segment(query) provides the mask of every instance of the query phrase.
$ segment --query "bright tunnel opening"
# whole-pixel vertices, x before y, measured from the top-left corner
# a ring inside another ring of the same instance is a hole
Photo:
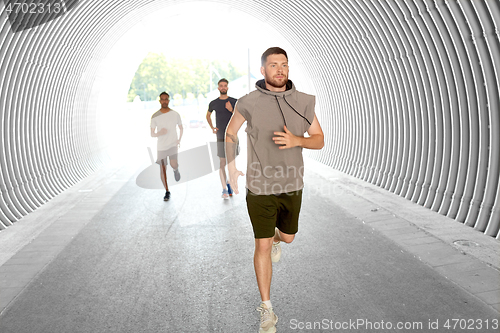
[[[215,61],[230,63],[245,73],[246,77],[241,79],[248,81],[248,73],[250,72],[250,86],[246,81],[243,87],[229,85],[229,96],[238,98],[255,89],[255,81],[263,78],[260,72],[260,56],[270,46],[279,46],[285,49],[289,55],[291,71],[290,78],[301,91],[316,95],[314,87],[303,65],[303,61],[286,38],[265,22],[227,5],[204,2],[196,2],[174,5],[154,12],[144,17],[118,39],[100,63],[92,89],[95,93],[91,105],[95,105],[96,123],[103,141],[107,146],[107,153],[115,163],[150,163],[149,147],[156,156],[156,139],[149,136],[149,124],[151,115],[161,107],[156,98],[161,91],[158,91],[153,102],[126,102],[127,96],[132,79],[141,62],[150,53],[165,55],[167,61],[175,59],[198,59],[210,62]],[[179,152],[215,141],[215,137],[208,128],[190,128],[189,122],[195,118],[206,123],[205,116],[209,101],[218,97],[217,89],[214,84],[203,102],[196,105],[181,113],[184,127],[184,136]],[[171,96],[170,107],[179,112]],[[243,131],[242,140],[247,140]]]

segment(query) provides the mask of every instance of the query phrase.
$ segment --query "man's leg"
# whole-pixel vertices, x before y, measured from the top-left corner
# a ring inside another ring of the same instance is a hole
[[[278,195],[278,200],[280,204],[280,211],[278,214],[277,227],[275,228],[275,232],[273,240],[273,245],[271,255],[272,262],[279,262],[281,255],[281,242],[290,243],[294,240],[295,234],[298,230],[298,222],[301,204],[302,192],[301,190],[297,191]],[[287,231],[285,233],[281,230]]]
[[[226,158],[224,157],[220,157],[219,155],[220,162],[220,166],[219,173],[223,191],[222,192],[222,198],[227,199],[229,199],[229,196],[232,195],[232,191],[230,191],[230,188],[228,183],[226,174],[225,170],[226,166]]]
[[[225,170],[226,166],[226,158],[222,157],[219,157],[220,161],[220,172],[219,170],[222,187],[223,189],[227,189],[227,179]]]
[[[267,238],[255,239],[254,267],[256,274],[258,286],[262,301],[260,306],[256,309],[260,312],[260,322],[259,333],[272,333],[276,332],[276,325],[278,318],[273,309],[270,298],[270,291],[272,276],[271,250],[274,237]]]
[[[276,243],[281,241],[289,244],[290,243],[294,240],[295,235],[293,234],[286,234],[282,232],[277,228],[276,229],[276,230],[273,242],[274,241]]]
[[[276,227],[272,246],[271,255],[271,259],[273,263],[275,263],[279,261],[281,257],[281,242],[290,243],[294,240],[295,235],[293,234],[288,234],[284,233],[277,228]]]
[[[176,170],[178,169],[178,163],[177,159],[174,159],[170,158],[169,161],[170,159],[170,164],[173,169]]]
[[[247,191],[246,201],[249,215],[251,220],[255,238],[254,267],[258,286],[261,297],[261,304],[258,310],[260,313],[260,325],[259,332],[266,333],[274,333],[276,330],[275,326],[278,320],[278,318],[274,312],[270,298],[270,294],[272,275],[272,270],[271,251],[275,234],[276,216],[278,207],[275,196],[259,195],[254,195],[251,191]]]
[[[162,182],[166,191],[169,191],[167,181],[166,170],[166,166],[163,159],[162,161],[161,159],[160,170],[160,174]]]
[[[178,170],[178,164],[177,155],[169,157],[170,164],[172,168],[174,171],[174,176],[176,181],[179,181],[180,179],[180,174]]]
[[[258,286],[262,301],[270,301],[270,291],[272,276],[272,270],[271,253],[273,237],[270,238],[265,238],[255,239],[254,265],[257,281]]]
[[[219,173],[223,191],[222,194],[222,198],[227,199],[229,199],[229,196],[232,195],[232,190],[231,192],[229,185],[228,187],[228,182],[226,172],[225,170],[226,166],[225,141],[218,138],[217,143],[217,156],[219,157],[220,163]]]
[[[163,199],[164,201],[168,201],[170,198],[170,193],[168,188],[166,172],[166,166],[164,160],[161,160],[160,169],[160,173],[162,181],[163,184],[166,191]]]
[[[276,242],[280,242],[291,243],[294,239],[295,235],[286,234],[280,231],[276,228],[275,236],[270,238],[265,238],[255,239],[254,265],[258,286],[262,301],[270,300],[270,290],[272,278],[272,268],[271,253],[273,241]]]

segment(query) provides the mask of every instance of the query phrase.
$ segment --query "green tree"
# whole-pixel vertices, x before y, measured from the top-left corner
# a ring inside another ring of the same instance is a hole
[[[170,78],[168,76],[168,64],[164,55],[162,54],[149,53],[140,65],[136,72],[131,84],[128,95],[128,101],[133,101],[136,95],[139,95],[142,101],[155,100],[162,88],[165,88],[163,82],[167,82]]]
[[[201,94],[205,95],[209,92],[210,86],[210,70],[211,68],[230,81],[238,78],[244,75],[244,71],[238,69],[231,63],[216,61],[211,62],[205,59],[167,59],[163,54],[149,53],[142,62],[137,70],[130,86],[127,101],[132,102],[137,95],[139,96],[142,101],[156,100],[160,92],[165,91],[172,95],[179,94],[185,98],[189,92],[197,96]],[[215,73],[212,77],[212,88],[216,87],[219,78]]]

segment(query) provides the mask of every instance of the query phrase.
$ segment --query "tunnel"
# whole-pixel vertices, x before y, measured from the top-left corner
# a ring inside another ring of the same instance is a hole
[[[387,0],[350,1],[332,0],[216,0],[203,2],[243,12],[270,25],[293,47],[316,93],[316,113],[325,133],[325,149],[309,153],[310,157],[332,168],[377,186],[492,237],[500,238],[500,112],[499,103],[500,33],[500,2],[493,0],[407,0],[403,1]],[[108,145],[99,104],[101,91],[99,69],[119,38],[150,13],[167,8],[174,9],[182,3],[195,6],[197,2],[186,0],[87,1],[69,0],[52,3],[52,10],[32,11],[11,7],[16,1],[4,0],[1,10],[0,57],[1,148],[0,165],[0,229],[7,228],[92,173],[109,160]],[[57,13],[55,3],[61,4]]]

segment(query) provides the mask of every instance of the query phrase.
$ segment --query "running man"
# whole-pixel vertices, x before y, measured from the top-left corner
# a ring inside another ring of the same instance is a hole
[[[227,125],[232,117],[234,108],[237,100],[227,95],[228,89],[228,81],[223,78],[218,83],[218,88],[220,95],[218,98],[210,102],[206,117],[208,123],[214,134],[217,134],[217,155],[220,160],[220,176],[222,187],[222,198],[227,199],[232,195],[232,190],[227,180],[225,168],[226,168],[226,159],[224,143],[225,133]],[[215,111],[216,117],[216,125],[214,128],[211,117],[213,111]]]
[[[239,99],[236,105],[233,116],[226,130],[226,149],[230,182],[235,194],[238,194],[238,177],[245,175],[235,167],[235,151],[238,140],[237,133],[243,123],[247,120],[247,138],[248,154],[246,183],[247,193],[246,197],[248,213],[252,224],[255,240],[254,267],[262,303],[258,309],[260,313],[260,333],[275,333],[278,319],[272,306],[270,294],[272,275],[272,262],[278,262],[281,256],[281,242],[292,243],[298,230],[298,221],[302,197],[304,165],[302,155],[302,148],[321,149],[324,145],[324,135],[314,111],[316,97],[297,91],[292,81],[288,80],[289,71],[287,54],[282,48],[274,47],[265,51],[261,58],[261,72],[265,79],[256,83],[257,90]],[[303,137],[307,131],[310,137]]]
[[[160,99],[161,109],[153,114],[151,120],[151,137],[157,137],[157,162],[160,166],[160,174],[162,182],[166,191],[164,197],[164,201],[168,201],[170,198],[170,193],[167,182],[166,170],[167,156],[174,171],[175,180],[179,181],[181,176],[178,170],[178,149],[183,133],[183,128],[180,116],[177,112],[169,108],[169,95],[165,92],[163,92],[159,95]],[[178,126],[180,131],[178,139],[176,126]]]

